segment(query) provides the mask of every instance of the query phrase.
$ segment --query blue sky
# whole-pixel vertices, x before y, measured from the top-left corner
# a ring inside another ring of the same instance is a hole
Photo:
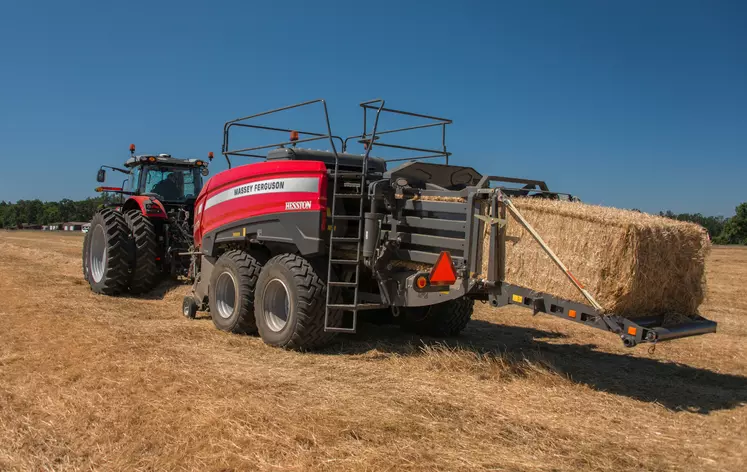
[[[747,196],[747,3],[738,1],[621,1],[399,2],[155,2],[5,1],[0,9],[0,200],[79,198],[92,195],[98,164],[119,165],[127,158],[129,143],[136,143],[139,152],[168,152],[175,156],[204,157],[208,151],[220,152],[223,123],[229,119],[308,99],[327,98],[334,133],[348,136],[361,130],[359,101],[383,96],[390,106],[452,118],[447,140],[455,163],[471,165],[481,172],[546,180],[552,189],[576,193],[585,201],[619,207],[729,215]],[[307,114],[289,118],[288,126],[322,126]],[[226,167],[216,158],[213,173]]]

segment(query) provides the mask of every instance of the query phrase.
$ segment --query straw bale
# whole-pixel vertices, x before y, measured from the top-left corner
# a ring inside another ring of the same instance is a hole
[[[534,198],[513,198],[514,203],[526,219],[576,277],[608,312],[631,317],[676,313],[687,315],[695,314],[704,297],[705,286],[704,265],[710,246],[706,231],[698,225],[633,211],[580,203]],[[587,302],[515,217],[508,214],[505,280],[510,283],[579,302]],[[489,240],[485,232],[480,257],[482,273],[487,274],[487,251]]]

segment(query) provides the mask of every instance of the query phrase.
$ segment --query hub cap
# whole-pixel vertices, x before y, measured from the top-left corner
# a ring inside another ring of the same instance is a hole
[[[216,306],[219,316],[226,319],[232,316],[238,304],[238,293],[235,280],[233,276],[230,272],[226,271],[226,272],[221,273],[217,280],[215,290]]]
[[[90,266],[91,274],[94,282],[99,283],[104,277],[105,268],[106,264],[107,252],[106,235],[103,227],[99,225],[94,228],[89,247]]]
[[[281,331],[287,324],[290,311],[290,296],[289,291],[284,282],[278,279],[272,279],[265,287],[263,293],[263,315],[267,325],[272,331],[277,332]]]

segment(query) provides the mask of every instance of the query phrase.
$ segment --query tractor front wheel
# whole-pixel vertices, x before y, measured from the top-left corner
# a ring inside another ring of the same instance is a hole
[[[129,283],[129,262],[131,258],[127,224],[124,217],[120,212],[110,208],[105,208],[96,213],[92,219],[89,231],[84,240],[84,254],[83,269],[84,275],[94,292],[107,295],[117,295],[127,290]]]

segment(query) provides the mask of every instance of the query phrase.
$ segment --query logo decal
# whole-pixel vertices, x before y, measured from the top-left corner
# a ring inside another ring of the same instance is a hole
[[[274,179],[270,179],[245,183],[232,187],[217,193],[209,198],[204,205],[205,210],[211,207],[233,199],[238,198],[285,192],[298,192],[319,193],[319,177],[292,177],[294,178]]]
[[[285,205],[285,210],[306,210],[311,209],[312,203],[311,201],[300,201],[296,202],[286,202]]]

